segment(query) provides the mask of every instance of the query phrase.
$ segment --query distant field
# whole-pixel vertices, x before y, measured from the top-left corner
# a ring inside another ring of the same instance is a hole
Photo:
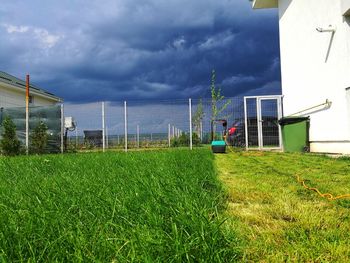
[[[236,229],[243,243],[243,262],[350,262],[350,198],[336,201],[329,201],[318,196],[315,192],[304,189],[295,179],[295,175],[301,176],[309,186],[318,188],[321,192],[335,195],[350,194],[350,158],[333,159],[328,157],[305,154],[292,154],[249,152],[239,152],[215,156],[216,164],[220,173],[220,177],[226,186],[229,196],[229,205],[227,216],[236,219],[232,222],[232,229]]]
[[[167,150],[155,152],[105,153],[96,153],[0,158],[0,262],[24,261],[29,262],[64,262],[68,261],[83,262],[182,262],[191,261],[214,262],[231,262],[239,257],[238,244],[234,231],[224,227],[222,213],[225,208],[225,196],[215,172],[212,155],[209,150],[202,149],[191,152],[187,150]]]

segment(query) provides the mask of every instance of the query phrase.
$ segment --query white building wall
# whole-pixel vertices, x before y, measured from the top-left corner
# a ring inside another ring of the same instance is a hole
[[[350,86],[350,20],[342,15],[342,0],[279,0],[280,32],[282,83],[282,89],[284,97],[284,116],[289,115],[322,103],[329,99],[333,104],[329,109],[322,110],[311,114],[310,131],[311,150],[319,152],[333,152],[350,153],[350,114],[346,88]],[[327,32],[321,33],[317,32],[316,27],[326,28],[330,25],[335,26],[336,30],[332,38],[332,33]]]
[[[0,83],[0,108],[3,107],[3,108],[12,107],[25,107],[25,91],[23,90],[18,90],[16,89],[3,86]],[[47,106],[56,104],[57,102],[51,99],[40,96],[33,93],[30,95],[34,97],[34,101],[33,105],[38,106]]]
[[[342,14],[345,15],[350,15],[350,0],[341,0]]]

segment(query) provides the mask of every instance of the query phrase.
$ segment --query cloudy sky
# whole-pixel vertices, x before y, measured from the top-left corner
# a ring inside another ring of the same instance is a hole
[[[110,101],[137,99],[147,100],[208,97],[211,71],[215,69],[217,73],[217,83],[222,88],[224,96],[274,94],[280,94],[280,66],[278,36],[278,16],[276,10],[252,10],[249,0],[148,0],[44,0],[2,0],[0,7],[0,70],[24,79],[25,73],[29,72],[33,83],[62,97],[66,102],[81,103],[105,100]]]

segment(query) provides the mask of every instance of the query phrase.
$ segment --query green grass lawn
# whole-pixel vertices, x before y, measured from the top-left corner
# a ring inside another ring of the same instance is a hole
[[[150,151],[91,153],[4,158],[0,157],[0,262],[153,262],[350,262],[350,199],[331,201],[321,198],[314,192],[305,189],[295,180],[295,175],[301,176],[309,186],[316,187],[322,192],[329,192],[335,195],[350,193],[350,158],[334,159],[313,155],[249,152],[212,155],[209,149],[202,148],[191,151],[186,149]]]
[[[318,196],[315,192],[304,189],[295,179],[296,174],[301,176],[309,186],[316,187],[322,192],[338,195],[350,193],[350,158],[335,159],[313,155],[249,152],[238,152],[224,155],[216,155],[215,159],[221,180],[225,183],[229,198],[229,206],[226,214],[235,220],[230,221],[231,227],[236,230],[243,243],[242,248],[243,254],[242,261],[261,262],[350,262],[350,199],[334,201],[329,201]]]
[[[224,218],[220,215],[225,209],[225,196],[221,184],[216,175],[212,154],[206,149],[192,151],[183,150],[118,153],[96,153],[0,158],[0,262],[67,262],[187,262],[231,262],[239,257],[238,244],[234,229],[229,229],[223,225]]]

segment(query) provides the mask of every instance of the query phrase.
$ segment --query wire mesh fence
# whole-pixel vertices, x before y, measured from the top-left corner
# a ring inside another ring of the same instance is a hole
[[[210,98],[148,101],[96,102],[92,103],[55,105],[43,107],[29,107],[29,146],[35,129],[41,121],[47,126],[48,140],[46,152],[106,150],[119,150],[176,147],[194,147],[210,143],[214,140],[225,140],[229,145],[237,147],[247,147],[247,142],[250,147],[258,147],[262,144],[259,140],[264,140],[265,145],[276,146],[280,145],[277,104],[273,99],[263,101],[257,98],[232,97],[223,99],[214,100]],[[17,135],[24,146],[26,135],[25,107],[15,107],[2,109],[0,116],[0,124],[7,115],[12,118],[17,128]],[[74,120],[71,125],[67,124],[67,120]]]
[[[107,149],[122,149],[175,147],[180,146],[189,147],[209,143],[213,136],[221,139],[224,131],[220,124],[215,122],[212,125],[212,120],[227,120],[228,125],[234,126],[244,127],[244,117],[243,98],[227,98],[216,103],[217,112],[213,115],[213,103],[211,99],[202,99],[162,100],[154,102],[146,101],[131,101],[114,103],[108,102],[104,103],[100,102],[77,105],[65,104],[65,116],[73,117],[76,123],[76,129],[68,133],[68,140],[70,147],[75,147],[80,150],[89,149],[98,149],[104,146]],[[240,129],[240,135],[241,145],[244,145],[244,129]],[[192,136],[190,131],[192,128]]]
[[[51,106],[29,107],[29,132],[28,137],[29,145],[29,150],[35,151],[36,143],[35,132],[40,123],[44,123],[47,136],[46,134],[46,142],[43,146],[43,151],[49,153],[56,153],[61,151],[61,142],[62,138],[61,129],[61,105],[53,105]],[[0,108],[0,140],[4,131],[3,122],[8,116],[12,120],[16,127],[16,133],[21,145],[22,150],[25,151],[26,143],[26,107],[12,107],[8,108]]]
[[[248,149],[257,149],[261,150],[266,149],[282,149],[281,134],[281,130],[280,126],[278,122],[281,117],[282,119],[282,105],[281,96],[268,96],[262,97],[245,97],[245,110],[246,122],[245,126],[246,130],[246,144]]]

